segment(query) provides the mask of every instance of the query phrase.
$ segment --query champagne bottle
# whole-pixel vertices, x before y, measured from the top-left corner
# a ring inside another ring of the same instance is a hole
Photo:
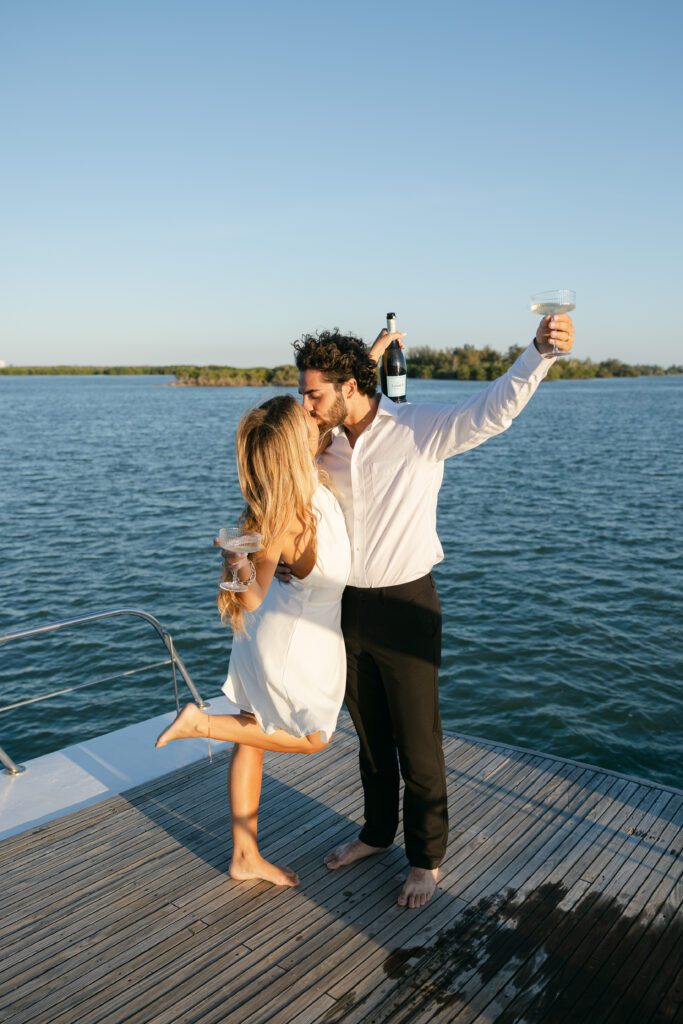
[[[389,398],[397,403],[403,403],[407,401],[406,394],[407,368],[404,353],[396,339],[385,349],[380,368],[380,382],[382,392]],[[387,315],[387,332],[392,333],[396,332],[396,314],[390,311]]]

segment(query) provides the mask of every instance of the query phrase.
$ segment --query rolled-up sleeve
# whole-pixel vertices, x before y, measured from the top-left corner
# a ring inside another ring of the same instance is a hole
[[[455,406],[421,404],[414,406],[415,412],[414,434],[416,446],[428,458],[439,461],[472,449],[492,437],[505,431],[524,408],[555,361],[542,357],[533,343],[519,356],[508,371],[492,382],[482,391]]]

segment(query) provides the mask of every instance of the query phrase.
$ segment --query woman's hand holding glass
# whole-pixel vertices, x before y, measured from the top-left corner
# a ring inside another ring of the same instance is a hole
[[[256,532],[244,531],[237,527],[220,529],[218,537],[214,542],[215,546],[222,547],[224,561],[232,573],[232,579],[220,583],[220,589],[236,592],[242,592],[246,591],[255,578],[255,566],[246,555],[260,550],[262,536]],[[245,569],[249,571],[246,578],[242,579],[240,573]]]

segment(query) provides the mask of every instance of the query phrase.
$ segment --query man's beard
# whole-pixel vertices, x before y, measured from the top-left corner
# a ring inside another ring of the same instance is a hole
[[[342,394],[340,392],[337,396],[333,405],[325,417],[326,418],[318,417],[318,423],[320,435],[342,424],[348,414],[348,409]]]

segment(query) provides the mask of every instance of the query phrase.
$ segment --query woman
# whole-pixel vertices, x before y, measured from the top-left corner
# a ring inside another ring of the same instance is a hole
[[[233,847],[230,876],[239,880],[260,878],[281,885],[298,885],[296,872],[262,859],[257,845],[257,822],[264,750],[311,754],[324,750],[331,738],[344,695],[346,670],[345,650],[340,625],[342,593],[350,571],[351,555],[343,514],[331,491],[320,478],[315,460],[319,442],[318,427],[291,395],[272,399],[245,415],[237,429],[237,459],[240,484],[247,504],[240,525],[262,535],[262,548],[251,563],[246,556],[232,556],[228,563],[249,586],[245,592],[220,591],[218,602],[222,619],[231,621],[235,636],[224,692],[242,711],[235,715],[210,715],[189,704],[157,740],[157,748],[175,739],[204,737],[234,742],[229,781]],[[273,578],[280,558],[292,565],[292,581],[285,585]]]

